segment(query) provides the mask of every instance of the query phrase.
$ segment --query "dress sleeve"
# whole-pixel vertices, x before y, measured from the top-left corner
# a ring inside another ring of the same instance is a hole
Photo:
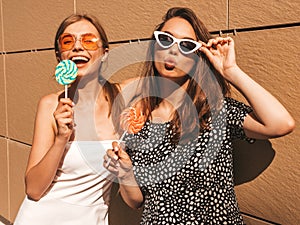
[[[254,110],[249,106],[243,103],[231,98],[226,98],[225,100],[227,116],[227,123],[230,130],[231,138],[234,139],[240,139],[248,141],[250,143],[254,143],[256,139],[249,138],[246,136],[243,128],[244,122],[245,117]]]

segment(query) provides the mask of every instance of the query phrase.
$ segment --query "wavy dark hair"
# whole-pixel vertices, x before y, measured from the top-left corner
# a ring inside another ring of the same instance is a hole
[[[180,141],[188,140],[206,129],[209,129],[209,123],[212,117],[212,113],[219,110],[224,96],[230,95],[230,88],[229,84],[214,68],[204,54],[199,51],[194,55],[195,65],[188,74],[189,81],[185,96],[181,105],[175,112],[171,121],[174,126],[172,126],[176,134],[173,139],[174,144]],[[155,60],[154,56],[155,52],[155,41],[151,41],[147,54],[147,61],[145,62],[142,74],[142,78],[147,78],[142,85],[147,88],[142,88],[142,96],[141,105],[144,112],[148,119],[151,119],[151,113],[160,103],[163,99],[154,96],[160,96],[160,91],[157,84],[159,80],[160,75],[155,67]],[[193,28],[196,35],[197,39],[207,43],[212,37],[208,30],[203,23],[190,8],[175,7],[168,10],[164,17],[162,22],[154,29],[159,31],[163,28],[166,22],[172,18],[177,17],[183,18],[190,23]],[[196,109],[197,116],[191,116],[191,112]],[[155,40],[153,34],[151,40]]]

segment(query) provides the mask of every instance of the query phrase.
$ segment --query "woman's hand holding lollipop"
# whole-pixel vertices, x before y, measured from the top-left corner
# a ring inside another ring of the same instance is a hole
[[[145,117],[142,112],[139,108],[131,107],[123,111],[121,115],[120,124],[124,132],[119,141],[120,142],[113,142],[113,149],[109,149],[106,154],[104,158],[104,165],[109,171],[113,173],[120,178],[124,178],[132,168],[132,164],[130,159],[127,153],[123,149],[120,143],[121,143],[126,133],[132,134],[136,134],[141,130],[145,122]]]
[[[54,115],[56,122],[58,131],[58,135],[61,137],[69,139],[73,131],[74,124],[73,115],[73,110],[72,108],[74,104],[73,103],[70,98],[69,100],[68,97],[68,85],[72,83],[76,80],[78,71],[78,69],[76,65],[73,61],[69,60],[61,60],[56,67],[55,73],[56,81],[60,84],[65,86],[65,98],[61,98],[57,107],[53,115]]]

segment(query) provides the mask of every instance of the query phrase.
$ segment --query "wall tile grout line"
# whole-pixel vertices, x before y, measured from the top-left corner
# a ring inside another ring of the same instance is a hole
[[[31,147],[32,145],[28,143],[21,141],[20,141],[16,139],[10,138],[6,136],[2,135],[0,135],[0,139],[1,138],[12,141],[19,143],[24,145],[29,146]]]
[[[226,20],[227,25],[227,29],[231,28],[230,27],[230,0],[227,0],[227,22]]]
[[[3,73],[4,91],[4,95],[5,115],[5,120],[6,118],[5,125],[5,135],[8,135],[8,108],[7,89],[6,70],[6,57],[4,54],[3,59]],[[1,44],[2,46],[3,51],[4,49],[5,44],[4,39],[4,26],[3,7],[3,2],[2,0],[0,1],[1,19],[1,28],[2,42]],[[8,210],[8,216],[10,219],[11,215],[11,200],[9,197],[7,198]],[[8,161],[9,159],[9,142],[6,142],[6,155]],[[11,196],[10,195],[10,180],[11,179],[7,179],[7,186],[8,196]],[[9,178],[10,172],[9,164],[7,164],[7,177]]]
[[[269,220],[265,219],[262,218],[248,213],[242,212],[241,213],[242,215],[250,217],[256,219],[260,221],[269,223],[271,225],[283,225]]]
[[[73,10],[75,14],[77,13],[77,9],[76,0],[74,0],[73,3]]]
[[[0,225],[13,225],[13,223],[12,223],[8,220],[2,216],[0,214]]]
[[[300,22],[297,22],[293,23],[278,24],[270,25],[253,27],[239,28],[222,30],[214,31],[209,32],[213,35],[222,34],[231,34],[235,35],[238,33],[255,31],[268,30],[275,29],[279,29],[295,27],[300,27]],[[5,55],[23,53],[27,53],[34,52],[32,53],[43,51],[54,50],[53,46],[48,48],[30,49],[23,50],[9,51],[4,51],[0,52],[1,55]],[[138,39],[131,39],[108,42],[112,45],[115,44],[119,44],[136,42],[147,41],[152,40],[149,38],[142,38]]]

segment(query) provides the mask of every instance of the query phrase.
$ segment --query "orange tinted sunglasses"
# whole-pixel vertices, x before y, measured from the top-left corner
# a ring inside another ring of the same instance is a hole
[[[83,48],[86,50],[95,50],[97,49],[101,47],[98,44],[99,38],[95,35],[91,33],[88,33],[80,35],[79,39],[74,35],[69,33],[63,33],[58,40],[59,45],[61,52],[70,50],[74,47],[77,40],[79,40]]]

